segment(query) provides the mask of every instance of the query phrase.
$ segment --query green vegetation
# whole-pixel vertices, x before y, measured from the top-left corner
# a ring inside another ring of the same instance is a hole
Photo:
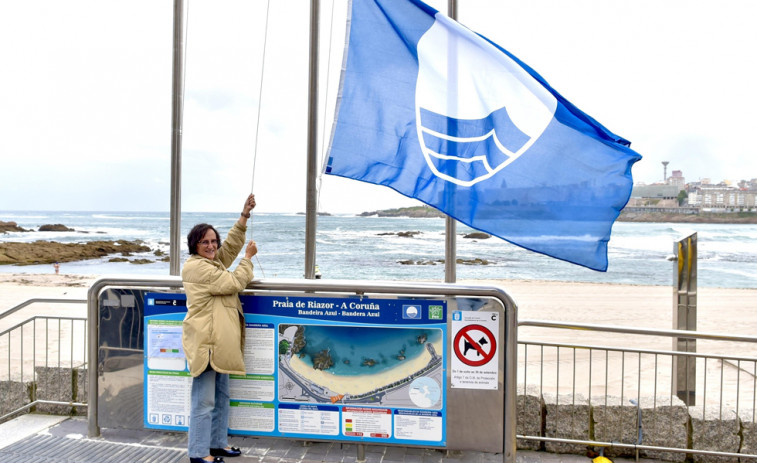
[[[286,355],[289,350],[290,344],[287,340],[282,340],[279,344],[279,355]]]

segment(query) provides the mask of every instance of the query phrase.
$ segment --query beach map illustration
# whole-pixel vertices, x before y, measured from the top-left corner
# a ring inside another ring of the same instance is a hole
[[[279,400],[283,402],[309,402],[433,409],[441,409],[441,387],[443,383],[442,334],[441,329],[319,325],[315,324],[281,324],[279,328]]]

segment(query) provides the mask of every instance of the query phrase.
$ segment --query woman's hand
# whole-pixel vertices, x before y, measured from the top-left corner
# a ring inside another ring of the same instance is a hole
[[[256,204],[255,198],[254,194],[250,194],[246,200],[243,207],[242,215],[246,217],[250,217],[250,211],[255,208]]]
[[[256,255],[258,251],[256,243],[252,240],[248,243],[248,244],[245,251],[245,257],[249,259],[250,259],[255,255]]]

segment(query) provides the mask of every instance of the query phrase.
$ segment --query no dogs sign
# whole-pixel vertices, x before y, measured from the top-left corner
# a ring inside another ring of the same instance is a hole
[[[454,311],[452,317],[452,348],[453,352],[451,366],[451,386],[455,388],[478,389],[498,389],[498,363],[499,333],[500,315],[496,312],[480,312]]]

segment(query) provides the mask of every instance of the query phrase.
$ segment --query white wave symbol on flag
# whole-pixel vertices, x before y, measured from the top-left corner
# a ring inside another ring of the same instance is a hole
[[[524,154],[541,135],[552,120],[557,106],[556,98],[507,55],[477,35],[443,15],[437,14],[436,21],[418,42],[419,67],[415,106],[419,141],[426,162],[436,176],[461,186],[469,186],[489,178]]]

